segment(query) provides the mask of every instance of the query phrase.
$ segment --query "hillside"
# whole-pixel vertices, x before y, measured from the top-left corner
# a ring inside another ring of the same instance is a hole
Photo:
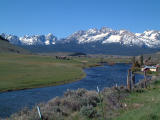
[[[10,44],[8,40],[3,38],[3,37],[0,36],[0,53],[15,53],[26,54],[30,52],[20,47]]]

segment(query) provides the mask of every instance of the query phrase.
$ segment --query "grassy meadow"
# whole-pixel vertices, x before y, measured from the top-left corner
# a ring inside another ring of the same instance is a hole
[[[28,55],[10,54],[1,54],[0,57],[0,91],[4,91],[21,89],[38,87],[62,84],[73,81],[79,79],[80,79],[85,76],[82,69],[78,66],[81,66],[80,62],[73,60],[65,61],[67,60],[56,60],[55,58],[51,57],[40,56],[34,55]]]

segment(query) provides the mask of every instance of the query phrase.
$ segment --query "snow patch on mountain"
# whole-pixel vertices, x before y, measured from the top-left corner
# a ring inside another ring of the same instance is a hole
[[[103,43],[119,43],[122,37],[123,36],[117,35],[111,35],[109,38],[102,42]]]

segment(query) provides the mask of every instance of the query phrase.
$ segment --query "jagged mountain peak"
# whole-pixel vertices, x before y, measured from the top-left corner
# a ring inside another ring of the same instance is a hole
[[[86,43],[97,42],[101,42],[103,44],[114,43],[118,43],[123,45],[132,46],[144,46],[154,48],[154,47],[158,47],[160,44],[160,31],[151,30],[145,31],[143,32],[145,33],[133,33],[129,31],[124,29],[120,30],[113,30],[109,28],[105,27],[100,28],[102,29],[98,29],[100,30],[94,28],[81,32],[77,32],[82,34],[73,34],[66,38],[65,41],[68,42],[75,40],[74,41],[80,44]]]
[[[93,35],[98,33],[99,31],[99,30],[95,28],[90,28],[92,29],[88,29],[86,32],[86,34]]]
[[[104,26],[104,28],[103,26],[100,30],[100,32],[104,33],[114,31],[112,29]]]
[[[105,43],[116,42],[118,39],[119,41],[121,36],[119,36],[123,33],[131,33],[125,30],[116,31],[106,27],[102,27],[102,28],[98,30],[99,29],[94,28],[90,29],[89,30],[80,32],[81,31],[76,32],[76,35],[75,33],[66,38],[66,40],[67,42],[75,40],[73,41],[77,41],[77,43],[82,43],[97,42],[102,42],[102,44]],[[111,37],[111,39],[109,39],[107,42],[106,40]],[[111,40],[112,39],[113,39],[113,41]]]

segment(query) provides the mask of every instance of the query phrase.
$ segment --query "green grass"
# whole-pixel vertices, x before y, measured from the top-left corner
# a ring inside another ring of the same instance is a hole
[[[21,89],[39,87],[46,86],[63,84],[66,83],[80,79],[85,76],[85,74],[82,69],[82,64],[79,62],[75,60],[68,60],[70,61],[64,60],[56,60],[56,59],[52,57],[48,57],[32,55],[28,55],[10,54],[0,54],[0,91],[4,91]]]
[[[152,84],[152,85],[150,89],[146,89],[143,93],[137,93],[135,92],[130,95],[127,99],[122,102],[127,104],[127,108],[120,111],[120,113],[119,117],[114,118],[113,120],[160,120],[160,80],[159,80]]]

